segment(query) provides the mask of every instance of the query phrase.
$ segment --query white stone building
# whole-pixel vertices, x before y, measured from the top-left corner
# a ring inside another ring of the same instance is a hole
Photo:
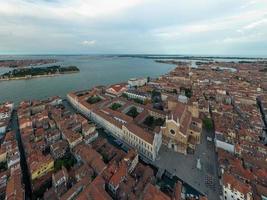
[[[130,87],[140,87],[146,84],[147,82],[147,78],[132,78],[128,80],[128,83]]]

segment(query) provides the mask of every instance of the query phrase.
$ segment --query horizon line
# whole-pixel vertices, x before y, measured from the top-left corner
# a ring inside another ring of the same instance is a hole
[[[13,53],[15,54],[12,53],[8,54],[0,54],[0,56],[126,56],[124,57],[130,56],[128,57],[134,56],[138,57],[143,56],[161,56],[179,57],[193,57],[212,58],[233,58],[231,59],[238,58],[245,58],[250,59],[248,58],[255,59],[267,59],[267,55],[238,55],[230,54],[232,55],[226,54],[178,54],[161,54],[141,53]]]

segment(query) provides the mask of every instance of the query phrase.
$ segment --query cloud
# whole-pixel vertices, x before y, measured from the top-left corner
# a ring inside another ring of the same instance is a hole
[[[187,0],[102,0],[0,0],[0,53],[13,52],[20,52],[47,53],[51,52],[62,53],[174,53],[182,54],[187,53],[222,53],[237,54],[242,46],[242,53],[247,50],[247,54],[262,51],[265,55],[267,51],[266,39],[267,35],[267,0],[205,0],[201,1]],[[93,46],[95,48],[84,48]]]
[[[101,18],[123,12],[130,8],[135,6],[141,3],[141,0],[131,0],[127,1],[115,0],[109,1],[111,0],[59,0],[55,1],[51,0],[50,1],[40,0],[0,0],[0,13],[10,17],[15,15],[23,17],[23,16],[40,18],[47,19],[51,18],[59,20],[81,20],[88,19]]]
[[[162,27],[153,31],[156,36],[169,38],[174,37],[178,37],[184,35],[197,34],[205,32],[210,33],[218,31],[236,30],[237,32],[241,32],[245,29],[252,29],[261,25],[265,24],[267,21],[267,8],[260,10],[259,8],[257,11],[249,11],[236,14],[230,16],[213,19],[209,19],[195,22],[190,24],[186,24],[178,25],[167,27]]]
[[[259,26],[264,27],[262,26],[266,26],[267,22],[267,17],[262,19],[261,19],[253,22],[245,26],[244,29],[251,29],[255,28]]]
[[[85,40],[81,42],[82,45],[87,46],[94,46],[96,42],[95,40]]]

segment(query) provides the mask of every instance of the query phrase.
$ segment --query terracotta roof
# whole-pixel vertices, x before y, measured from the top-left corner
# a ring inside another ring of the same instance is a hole
[[[106,108],[101,110],[104,111],[106,113],[107,113],[114,118],[118,118],[127,122],[128,123],[134,120],[133,119],[133,118],[123,113],[116,111],[113,110],[109,108]]]
[[[231,173],[234,174],[238,175],[238,176],[248,180],[251,181],[253,178],[253,174],[250,170],[246,169],[242,166],[242,161],[238,159],[233,159],[235,160],[231,160],[231,165],[232,165],[231,169]]]
[[[184,118],[183,116],[181,123],[180,121],[181,125],[180,130],[184,135],[187,135],[187,131],[191,123],[191,120],[192,116],[190,112],[189,111],[185,111]]]
[[[82,180],[78,182],[69,189],[60,199],[63,200],[68,200],[74,197],[78,196],[80,190],[84,189],[89,183],[90,185],[90,178],[86,176],[82,179]]]
[[[88,186],[86,188],[83,192],[80,193],[77,199],[78,200],[112,200],[112,199],[109,195],[105,190],[105,183],[104,179],[100,176],[97,176],[92,183]]]
[[[182,188],[182,184],[179,180],[175,185],[174,190],[174,196],[175,200],[180,200],[181,198]]]
[[[231,175],[227,173],[225,173],[222,178],[224,186],[227,187],[229,183],[232,190],[236,190],[245,195],[248,193],[251,193],[252,191],[249,185],[240,181],[232,175]]]
[[[97,173],[101,173],[105,167],[106,166],[102,159],[102,156],[96,151],[90,147],[85,144],[78,144],[74,149],[74,153],[80,156],[81,160],[86,163],[90,165],[95,171]]]
[[[162,192],[150,183],[149,182],[145,188],[144,193],[143,200],[171,200],[171,198]]]
[[[200,199],[201,200],[207,200],[209,199],[205,196],[201,196]]]
[[[121,92],[121,91],[126,89],[125,86],[125,84],[116,84],[109,87],[110,88],[112,89],[116,92]]]
[[[72,143],[73,142],[82,138],[82,135],[79,133],[73,132],[75,131],[67,130],[63,130],[63,133],[68,141]]]
[[[119,166],[117,170],[116,170],[114,174],[111,178],[109,182],[109,183],[115,187],[117,187],[127,174],[127,167],[125,162],[122,162]]]
[[[62,177],[66,177],[67,178],[68,177],[68,173],[65,167],[63,166],[61,170],[60,170],[54,174],[53,173],[53,177],[55,181],[56,182],[62,178]]]
[[[45,164],[52,162],[53,162],[53,160],[51,156],[49,155],[44,156],[41,152],[37,151],[34,151],[29,154],[31,155],[28,155],[27,162],[30,169],[30,173],[32,173],[38,169]]]
[[[257,184],[256,186],[256,190],[259,195],[262,195],[267,196],[267,187]]]
[[[173,116],[174,120],[180,119],[178,120],[180,121],[183,115],[186,110],[186,105],[180,102],[177,102],[177,104],[174,110],[171,111],[171,113]]]
[[[74,167],[75,177],[77,181],[81,180],[82,178],[86,176],[88,177],[92,177],[94,174],[94,172],[92,168],[86,163],[83,164],[79,166],[76,166]]]
[[[125,127],[131,132],[138,137],[144,140],[150,144],[153,144],[154,136],[153,138],[153,133],[150,133],[146,131],[140,127],[132,123],[127,123],[129,124],[124,124]]]
[[[11,176],[8,181],[7,183],[6,190],[6,199],[9,200],[23,200],[24,198],[24,191],[21,180],[21,174],[20,170],[16,170]]]
[[[102,110],[94,109],[93,112],[105,119],[105,120],[118,127],[119,128],[123,127],[122,126],[122,122],[119,121],[113,118],[113,116],[112,116],[107,113],[106,113]]]

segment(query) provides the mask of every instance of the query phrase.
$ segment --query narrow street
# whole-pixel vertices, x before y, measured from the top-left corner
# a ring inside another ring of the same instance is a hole
[[[29,176],[27,164],[25,154],[21,140],[19,128],[18,121],[17,113],[16,110],[15,110],[12,115],[11,122],[11,128],[16,134],[16,138],[18,142],[19,152],[20,150],[20,163],[22,171],[23,177],[23,182],[25,186],[25,198],[28,199],[26,200],[31,199],[32,194],[31,187],[30,176]]]

